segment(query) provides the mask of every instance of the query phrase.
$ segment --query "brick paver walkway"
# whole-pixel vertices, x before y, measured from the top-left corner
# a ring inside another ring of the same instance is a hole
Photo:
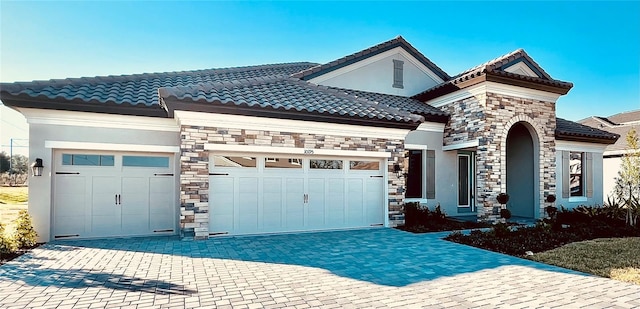
[[[317,233],[218,238],[205,241],[181,241],[174,237],[74,241],[49,243],[22,257],[0,267],[0,307],[17,308],[119,308],[198,308],[388,308],[545,308],[549,307],[588,308],[640,308],[640,286],[587,275],[440,240],[441,234],[416,235],[391,229],[375,229]]]

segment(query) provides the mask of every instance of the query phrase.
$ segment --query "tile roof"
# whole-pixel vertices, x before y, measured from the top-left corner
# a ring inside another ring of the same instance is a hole
[[[580,123],[584,125],[603,130],[619,135],[620,137],[615,144],[607,146],[605,155],[609,152],[617,152],[627,150],[628,146],[626,140],[626,136],[631,129],[634,128],[640,133],[640,110],[635,110],[617,114],[609,117],[602,117],[594,116],[578,121]]]
[[[358,98],[365,98],[370,101],[379,102],[386,104],[411,113],[418,114],[428,119],[436,120],[439,119],[445,122],[448,120],[449,115],[439,109],[415,99],[407,97],[377,93],[332,87],[332,88]]]
[[[512,52],[496,58],[467,70],[459,74],[440,84],[434,86],[412,97],[417,98],[424,98],[429,93],[435,92],[440,89],[447,88],[454,90],[458,89],[456,86],[480,76],[489,75],[503,77],[555,87],[568,90],[574,87],[572,83],[553,79],[547,72],[543,69],[522,49],[518,49]],[[504,71],[504,69],[522,60],[541,77],[533,77]]]
[[[401,36],[397,36],[396,38],[352,54],[338,59],[325,64],[315,66],[294,74],[291,76],[302,79],[307,80],[332,71],[375,55],[392,49],[401,46],[429,69],[443,80],[449,80],[450,76],[416,49]]]
[[[216,82],[196,85],[160,88],[159,93],[164,107],[171,111],[172,102],[184,102],[188,101],[207,105],[213,108],[225,106],[231,106],[252,108],[253,111],[260,110],[267,112],[275,110],[283,112],[300,112],[312,115],[321,115],[335,117],[359,118],[366,121],[399,122],[409,123],[415,126],[424,121],[423,117],[388,105],[393,102],[371,100],[365,96],[356,96],[339,89],[313,84],[296,78],[286,77],[266,77],[264,78],[254,78],[229,82]]]
[[[302,62],[229,68],[173,72],[136,74],[132,75],[108,76],[73,78],[42,81],[7,83],[0,84],[0,92],[5,100],[5,95],[12,96],[20,96],[24,98],[77,101],[83,102],[106,103],[144,107],[158,107],[158,88],[227,81],[267,76],[286,76],[316,65],[315,63]]]
[[[575,122],[556,117],[556,127],[555,134],[557,139],[591,142],[597,142],[607,144],[614,144],[620,136],[617,134],[591,127]]]

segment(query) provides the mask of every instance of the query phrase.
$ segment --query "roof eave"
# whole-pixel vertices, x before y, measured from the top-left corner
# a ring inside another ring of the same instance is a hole
[[[558,86],[550,85],[534,81],[525,80],[499,75],[487,73],[482,73],[472,77],[470,76],[464,76],[460,77],[455,80],[448,81],[431,89],[413,96],[412,98],[425,102],[438,97],[487,81],[543,91],[564,95],[568,93],[572,87],[572,85],[568,83],[564,86]]]
[[[410,121],[412,122],[373,118],[368,118],[356,116],[333,115],[324,113],[274,109],[269,107],[264,108],[260,108],[244,106],[239,106],[231,103],[229,105],[195,101],[185,102],[174,97],[162,98],[168,110],[169,116],[174,117],[175,110],[198,112],[262,117],[278,119],[283,119],[324,122],[343,124],[367,126],[415,130],[424,120],[423,116],[421,121]]]
[[[109,114],[155,117],[167,118],[167,112],[159,106],[149,106],[141,104],[133,105],[127,103],[119,104],[109,102],[105,103],[79,100],[71,100],[41,99],[29,97],[15,96],[5,92],[0,94],[0,98],[5,106],[16,108],[30,108],[56,110],[74,111],[83,112],[89,112]]]
[[[573,135],[559,132],[555,132],[555,136],[557,140],[571,141],[580,142],[594,143],[603,144],[609,144],[607,145],[613,144],[617,141],[619,137],[613,138],[601,138],[589,136],[577,135]]]

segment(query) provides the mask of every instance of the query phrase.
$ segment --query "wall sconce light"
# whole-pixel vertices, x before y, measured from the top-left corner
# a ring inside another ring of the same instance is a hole
[[[402,170],[399,164],[395,164],[394,167],[394,172],[395,172],[397,177],[400,177],[402,174]]]
[[[43,168],[44,168],[43,164],[43,160],[39,158],[36,158],[34,163],[31,166],[33,176],[42,176]]]

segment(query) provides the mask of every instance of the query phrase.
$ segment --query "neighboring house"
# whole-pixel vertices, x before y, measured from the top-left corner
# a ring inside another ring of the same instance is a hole
[[[605,197],[614,195],[615,179],[618,175],[621,165],[621,158],[628,152],[629,148],[626,139],[628,133],[633,127],[640,137],[640,110],[620,113],[609,117],[603,117],[593,116],[580,120],[578,123],[617,134],[621,137],[615,143],[607,146],[603,155],[603,188]]]
[[[439,204],[449,216],[475,216],[482,221],[498,219],[496,196],[503,191],[512,195],[508,207],[517,217],[538,218],[544,216],[545,197],[554,193],[564,207],[602,203],[602,155],[606,146],[615,143],[619,136],[555,117],[555,101],[573,87],[571,83],[555,80],[521,49],[451,77],[401,37],[399,37],[325,64],[292,63],[209,70],[97,77],[1,84],[0,97],[4,104],[24,114],[30,126],[30,159],[41,158],[45,166],[44,175],[30,179],[29,208],[42,241],[63,238],[174,234],[201,239],[220,234],[245,234],[334,229],[395,225],[400,222],[404,202],[415,201],[431,206]]]

